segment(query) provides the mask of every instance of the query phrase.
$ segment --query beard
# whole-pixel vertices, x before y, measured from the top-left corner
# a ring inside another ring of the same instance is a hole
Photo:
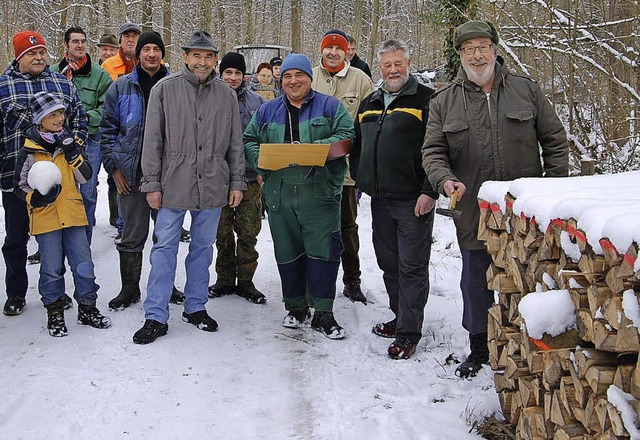
[[[469,80],[482,87],[489,83],[493,79],[495,66],[491,64],[485,65],[483,70],[479,74],[477,71],[472,65],[466,63],[462,63],[462,66]]]
[[[385,88],[388,92],[393,93],[397,92],[402,89],[408,80],[409,76],[408,71],[406,75],[401,75],[393,79],[387,79],[385,82]]]

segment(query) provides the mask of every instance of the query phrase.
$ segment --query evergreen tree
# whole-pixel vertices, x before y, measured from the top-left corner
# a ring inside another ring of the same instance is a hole
[[[460,65],[459,57],[457,52],[454,47],[454,31],[456,27],[465,22],[476,17],[478,8],[479,0],[436,0],[437,7],[431,12],[425,14],[425,20],[430,22],[439,29],[446,31],[447,35],[444,48],[445,69],[445,78],[449,81],[453,80],[456,76]]]

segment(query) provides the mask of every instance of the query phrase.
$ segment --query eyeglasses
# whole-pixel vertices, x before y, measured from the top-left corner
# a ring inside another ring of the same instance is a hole
[[[494,45],[488,44],[481,44],[483,45],[475,46],[470,46],[462,47],[460,51],[467,55],[472,55],[476,52],[476,48],[477,49],[483,54],[489,53],[492,49]]]

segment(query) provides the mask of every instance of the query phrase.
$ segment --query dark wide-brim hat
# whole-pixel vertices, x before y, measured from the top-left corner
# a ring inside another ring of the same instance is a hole
[[[117,38],[114,34],[108,33],[102,35],[98,44],[96,45],[99,47],[104,46],[108,46],[118,48],[119,46],[117,39]]]
[[[195,31],[186,46],[182,46],[183,51],[187,51],[193,49],[211,50],[216,53],[219,51],[213,39],[209,33],[205,31]]]
[[[471,20],[457,27],[454,32],[455,40],[455,49],[459,50],[462,44],[469,39],[478,38],[490,38],[494,44],[498,44],[499,40],[498,32],[495,27],[490,21],[478,20]]]

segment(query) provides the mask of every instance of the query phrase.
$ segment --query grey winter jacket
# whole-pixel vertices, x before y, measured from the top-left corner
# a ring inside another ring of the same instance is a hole
[[[566,132],[554,109],[535,81],[528,77],[512,73],[504,66],[499,56],[496,66],[496,74],[489,100],[480,87],[468,80],[464,70],[460,69],[456,80],[449,86],[433,95],[431,99],[427,131],[422,149],[423,166],[434,188],[444,194],[443,185],[448,180],[459,181],[465,184],[467,191],[457,206],[463,213],[462,218],[455,220],[460,248],[475,250],[484,248],[484,244],[477,239],[479,216],[477,196],[481,184],[488,180],[506,181],[522,177],[559,177],[568,175],[568,146]]]
[[[229,190],[245,191],[247,186],[244,180],[245,161],[239,110],[235,92],[222,80],[212,76],[201,86],[197,76],[185,68],[182,72],[170,75],[156,84],[151,91],[147,113],[145,135],[143,144],[142,163],[143,178],[141,188],[142,192],[162,191],[162,207],[186,210],[202,210],[227,205]]]

